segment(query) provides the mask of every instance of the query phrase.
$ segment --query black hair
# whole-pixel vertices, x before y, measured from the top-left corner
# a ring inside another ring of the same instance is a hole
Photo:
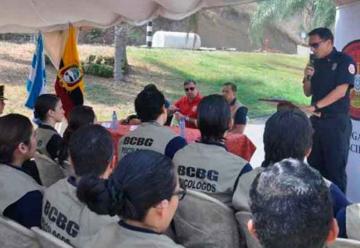
[[[148,85],[144,86],[144,90],[158,90],[158,89],[155,84],[146,84]]]
[[[215,94],[204,97],[198,105],[198,127],[201,133],[201,138],[203,142],[213,142],[222,141],[224,138],[224,133],[229,129],[229,125],[231,120],[231,113],[229,105],[223,96]]]
[[[69,115],[68,127],[66,129],[63,136],[64,143],[68,143],[71,136],[73,132],[74,132],[81,127],[86,125],[93,124],[96,118],[95,114],[92,107],[88,106],[75,106],[71,111]]]
[[[251,186],[250,193],[250,205],[255,231],[260,242],[264,248],[323,248],[331,226],[333,217],[331,197],[327,186],[320,173],[303,162],[292,159],[286,159],[267,168],[255,178]]]
[[[11,163],[13,159],[14,152],[19,144],[22,143],[29,145],[30,144],[31,136],[33,131],[33,127],[30,120],[26,117],[22,115],[18,114],[10,114],[0,117],[0,131],[1,129],[0,138],[0,163]]]
[[[301,111],[297,109],[283,109],[285,110],[280,110],[271,116],[266,122],[263,138],[265,155],[265,159],[262,166],[266,167],[283,159],[292,157],[299,160],[303,160],[307,152],[312,146],[312,140],[313,130],[310,122],[307,116]]]
[[[177,183],[177,178],[175,169],[171,159],[164,155],[154,151],[148,150],[140,150],[129,154],[124,157],[107,180],[103,180],[93,177],[87,177],[81,179],[77,189],[77,196],[83,202],[93,211],[99,214],[107,214],[120,216],[124,219],[143,221],[149,209],[165,199],[170,200],[175,190]]]
[[[230,82],[227,82],[223,84],[223,87],[225,87],[229,86],[234,93],[238,92],[237,91],[237,87],[234,83]]]
[[[151,87],[150,89],[145,89],[140,92],[137,96],[135,100],[135,110],[137,114],[137,115],[142,122],[147,122],[156,120],[163,112],[163,108],[165,104],[165,98],[161,91],[160,91],[155,88]]]
[[[308,36],[318,35],[320,39],[325,41],[327,40],[331,40],[332,44],[334,42],[334,38],[333,34],[330,29],[323,27],[318,28],[314,29],[308,33]]]
[[[71,137],[69,143],[69,152],[74,169],[77,176],[93,175],[98,176],[102,175],[105,171],[112,160],[113,154],[113,141],[110,133],[105,128],[100,125],[87,125],[89,126],[84,126],[75,131]]]
[[[197,84],[195,80],[191,79],[188,79],[184,81],[183,85],[185,86],[192,83],[195,85]]]
[[[55,110],[57,103],[61,100],[56,95],[52,94],[44,94],[37,97],[34,108],[34,116],[35,118],[40,120],[41,121],[46,121],[47,117],[47,114],[49,110]]]

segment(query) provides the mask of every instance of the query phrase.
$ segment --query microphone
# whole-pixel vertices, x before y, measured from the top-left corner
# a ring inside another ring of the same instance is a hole
[[[312,53],[310,53],[309,58],[308,66],[314,67],[314,65],[315,55]],[[312,76],[308,75],[307,75],[306,79],[309,81],[311,80]]]

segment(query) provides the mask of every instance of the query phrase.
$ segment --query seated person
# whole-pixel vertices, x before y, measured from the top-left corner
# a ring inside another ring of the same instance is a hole
[[[355,203],[345,207],[338,212],[336,217],[338,222],[339,228],[339,237],[344,238],[348,238],[358,240],[360,240],[360,235],[359,231],[360,225],[360,205],[359,203]]]
[[[76,176],[66,178],[60,180],[45,190],[43,200],[42,225],[42,229],[76,247],[82,246],[85,243],[105,225],[112,222],[116,223],[119,219],[106,216],[101,216],[88,209],[86,205],[79,201],[76,195],[77,182],[84,176],[91,175],[98,178],[106,179],[110,174],[112,170],[111,166],[113,154],[113,143],[111,135],[106,129],[99,125],[88,125],[77,130],[70,138],[69,145],[70,160]],[[67,223],[66,228],[58,223]]]
[[[118,215],[122,220],[117,223],[110,224],[103,228],[96,236],[86,247],[92,248],[105,247],[138,248],[143,247],[153,248],[164,247],[183,247],[176,244],[169,238],[163,234],[168,227],[175,213],[179,201],[184,197],[185,191],[179,188],[179,184],[175,169],[171,160],[167,157],[157,152],[146,150],[131,153],[124,157],[119,163],[110,177],[106,180],[97,179],[96,177],[87,177],[82,179],[79,184],[77,193],[80,200],[86,203],[90,209],[100,214]]]
[[[69,141],[73,133],[80,128],[87,125],[94,124],[96,121],[96,116],[92,108],[93,107],[87,106],[82,105],[80,106],[75,106],[71,111],[69,115],[68,125],[65,131],[64,130],[63,141],[63,145],[60,152],[59,157],[59,162],[62,166],[64,165],[64,161],[68,160],[68,147]]]
[[[34,112],[34,116],[38,123],[38,127],[36,131],[37,139],[37,151],[45,155],[54,160],[58,158],[61,147],[63,141],[61,137],[55,129],[55,124],[61,122],[64,117],[64,112],[61,101],[56,95],[50,94],[43,94],[38,97],[35,103]]]
[[[336,239],[338,232],[337,223],[333,217],[331,199],[328,188],[324,180],[318,171],[300,161],[292,159],[286,159],[267,168],[257,176],[252,184],[250,192],[250,205],[252,217],[248,224],[249,231],[259,240],[263,248],[323,248],[326,244],[330,244]]]
[[[36,139],[32,124],[27,117],[17,114],[10,114],[0,117],[0,183],[1,187],[0,194],[0,210],[2,215],[16,221],[24,226],[29,228],[35,226],[40,227],[42,198],[42,187],[30,176],[23,170],[22,165],[25,161],[33,157],[36,150]]]
[[[247,117],[248,109],[239,102],[236,97],[237,91],[237,87],[234,83],[230,82],[228,82],[223,84],[222,93],[226,100],[230,105],[232,119],[233,121],[233,125],[229,132],[230,133],[243,134],[247,123]]]
[[[173,113],[175,112],[175,118],[180,121],[180,118],[184,118],[186,127],[191,128],[197,128],[197,108],[202,98],[200,94],[195,81],[193,80],[186,80],[184,83],[184,90],[186,95],[177,100],[174,105],[170,106],[169,109],[170,112]]]
[[[120,124],[123,125],[140,125],[141,123],[141,121],[136,114],[132,114],[128,116],[127,115],[126,119],[124,119],[120,120]]]
[[[249,194],[250,186],[254,178],[265,168],[271,166],[275,163],[287,158],[293,158],[302,161],[310,154],[312,145],[312,138],[313,130],[310,122],[307,116],[301,111],[296,109],[278,111],[274,114],[266,121],[263,139],[264,143],[265,159],[260,167],[256,168],[239,179],[238,188],[236,188],[233,198],[233,205],[236,210],[243,211],[249,211]],[[336,185],[325,179],[325,181],[330,190],[333,201],[333,211],[336,216],[338,211],[349,204],[349,202],[341,191]]]
[[[200,191],[218,199],[227,205],[231,207],[232,196],[235,188],[240,177],[245,173],[252,170],[251,166],[242,158],[227,151],[224,142],[224,135],[231,124],[231,114],[229,105],[222,95],[211,95],[203,98],[198,107],[198,124],[201,134],[201,138],[200,142],[190,144],[176,153],[173,160],[177,170],[180,180],[182,186],[196,191]]]
[[[119,160],[127,154],[136,150],[143,149],[153,150],[161,153],[171,158],[173,157],[176,152],[187,144],[185,139],[177,135],[169,128],[163,126],[167,118],[167,112],[164,105],[165,101],[164,95],[156,89],[151,88],[149,89],[145,89],[138,94],[135,100],[135,110],[142,123],[137,128],[121,138],[119,142],[119,149],[118,154]]]

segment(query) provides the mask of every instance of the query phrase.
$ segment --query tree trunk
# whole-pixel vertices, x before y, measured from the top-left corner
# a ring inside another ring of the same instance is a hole
[[[128,31],[128,24],[124,23],[123,24],[115,26],[114,39],[115,50],[114,75],[114,81],[118,82],[124,79],[124,75],[126,74],[128,65],[127,60],[126,47]]]

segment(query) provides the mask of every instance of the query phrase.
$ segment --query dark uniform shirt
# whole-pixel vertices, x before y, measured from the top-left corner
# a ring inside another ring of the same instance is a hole
[[[325,97],[333,90],[338,86],[344,84],[348,84],[351,86],[349,88],[353,86],[355,71],[355,67],[353,59],[349,56],[341,52],[338,52],[334,47],[333,50],[327,57],[315,60],[314,65],[315,73],[311,79],[312,105]],[[328,114],[347,114],[349,110],[349,105],[350,101],[349,96],[349,89],[348,89],[345,96],[337,101],[321,109],[321,113]]]

